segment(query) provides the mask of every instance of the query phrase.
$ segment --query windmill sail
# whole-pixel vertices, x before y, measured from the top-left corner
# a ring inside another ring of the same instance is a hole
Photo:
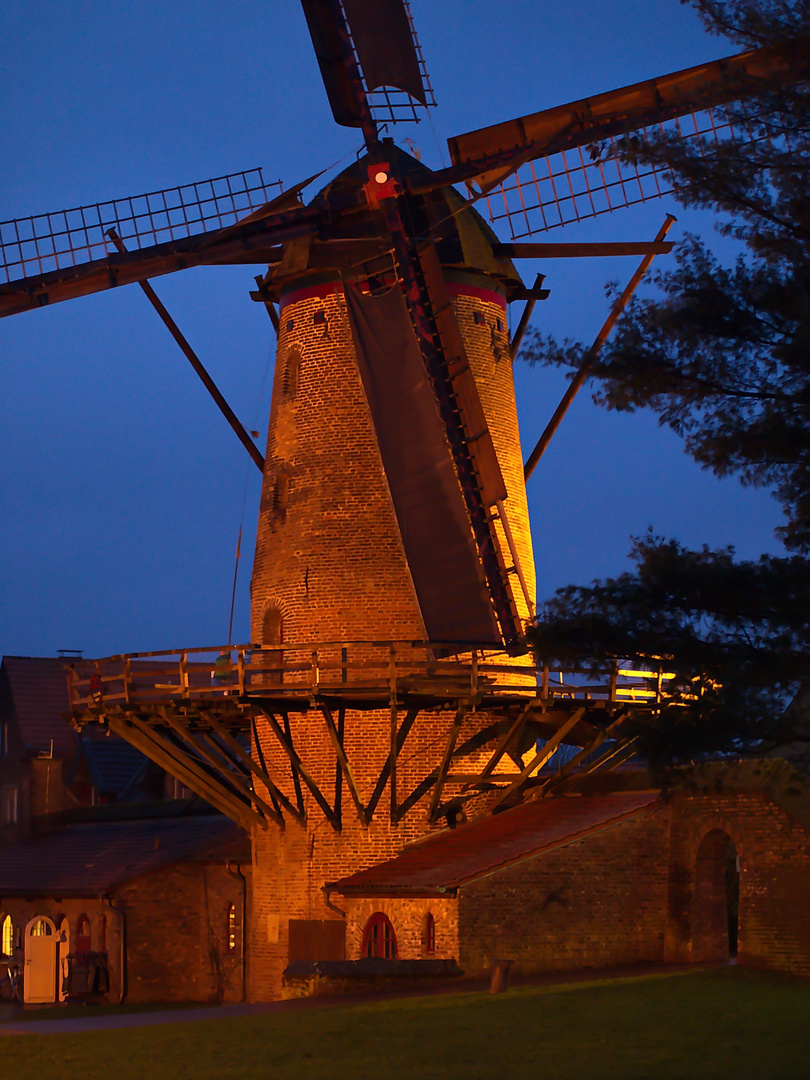
[[[499,644],[500,636],[442,423],[402,293],[396,286],[380,296],[363,294],[349,284],[345,289],[349,319],[359,368],[410,572],[429,640]]]
[[[454,165],[439,175],[445,182],[464,179],[473,191],[485,192],[491,220],[508,223],[513,240],[663,195],[672,189],[662,167],[623,160],[616,140],[632,133],[633,140],[643,143],[647,134],[670,130],[685,141],[734,139],[744,142],[763,137],[760,127],[729,111],[728,105],[810,78],[810,50],[806,41],[784,46],[768,46],[704,64],[463,134],[447,141]],[[750,109],[755,117],[758,106],[755,100]]]

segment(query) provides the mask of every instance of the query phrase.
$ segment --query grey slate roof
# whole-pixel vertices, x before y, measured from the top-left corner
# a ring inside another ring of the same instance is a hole
[[[0,689],[6,710],[11,709],[16,719],[21,738],[27,749],[33,752],[48,752],[53,744],[54,755],[63,758],[72,756],[77,744],[77,735],[66,718],[69,708],[66,662],[63,658],[4,656],[0,673]]]
[[[133,879],[185,860],[200,862],[250,861],[250,842],[246,833],[222,815],[206,815],[70,825],[47,837],[27,843],[0,847],[0,896],[97,896]]]

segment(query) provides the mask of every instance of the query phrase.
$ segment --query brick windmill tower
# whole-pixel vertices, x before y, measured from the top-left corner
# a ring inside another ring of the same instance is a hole
[[[586,700],[559,700],[524,655],[523,628],[532,615],[534,571],[512,372],[513,350],[541,288],[526,290],[511,260],[521,257],[655,253],[665,244],[582,245],[500,242],[472,204],[498,190],[513,240],[666,191],[656,170],[623,163],[612,139],[689,115],[696,141],[730,132],[734,118],[717,107],[807,75],[807,50],[768,48],[694,68],[450,139],[451,167],[435,173],[380,135],[379,122],[428,103],[430,94],[405,0],[301,0],[335,120],[363,132],[365,154],[307,203],[299,198],[307,182],[272,199],[261,179],[245,174],[75,211],[0,224],[0,243],[8,283],[0,286],[0,316],[128,283],[141,283],[264,474],[252,589],[252,645],[224,654],[226,677],[187,650],[169,664],[119,655],[73,672],[73,715],[78,723],[104,723],[253,834],[253,907],[250,974],[253,999],[276,995],[289,961],[359,955],[361,941],[345,941],[343,916],[330,897],[329,883],[395,853],[433,827],[453,826],[464,813],[486,812],[519,795],[563,739],[590,750],[606,738],[608,710]],[[146,281],[194,265],[254,263],[267,268],[252,298],[266,304],[278,330],[278,349],[266,458],[259,454]],[[505,316],[508,301],[527,300],[520,325],[510,339]],[[524,757],[541,734],[546,748]]]

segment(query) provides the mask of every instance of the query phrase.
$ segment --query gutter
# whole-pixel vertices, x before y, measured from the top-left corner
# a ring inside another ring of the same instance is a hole
[[[127,977],[127,954],[126,950],[127,940],[127,925],[124,911],[120,908],[113,905],[110,893],[100,897],[103,904],[118,917],[119,925],[119,959],[120,981],[118,1004],[123,1004],[128,990]]]

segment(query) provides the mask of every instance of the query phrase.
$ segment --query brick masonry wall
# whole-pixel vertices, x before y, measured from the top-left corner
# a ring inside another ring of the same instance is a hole
[[[669,813],[661,808],[547,854],[530,859],[460,888],[458,903],[459,964],[468,976],[485,973],[495,958],[514,959],[516,972],[537,972],[658,961],[662,960],[666,910]]]
[[[241,1000],[241,967],[242,906],[240,884],[223,866],[182,863],[163,871],[139,878],[119,888],[115,900],[126,916],[128,1002],[183,1001]],[[236,948],[231,952],[228,947],[228,904],[234,904],[236,917]]]
[[[673,801],[672,840],[665,960],[673,962],[687,962],[713,958],[705,953],[710,944],[703,939],[699,929],[709,916],[704,909],[719,899],[696,888],[698,854],[708,834],[716,830],[726,834],[736,847],[740,869],[738,963],[769,968],[810,976],[810,833],[760,792],[718,795],[677,795]]]
[[[387,915],[393,926],[397,944],[397,958],[405,960],[426,958],[443,959],[457,959],[459,952],[457,906],[456,898],[435,898],[410,900],[379,898],[342,898],[341,902],[346,911],[346,959],[356,960],[361,958],[364,929],[370,917],[379,911]],[[423,948],[425,923],[428,912],[433,915],[435,922],[435,950],[428,954]]]

